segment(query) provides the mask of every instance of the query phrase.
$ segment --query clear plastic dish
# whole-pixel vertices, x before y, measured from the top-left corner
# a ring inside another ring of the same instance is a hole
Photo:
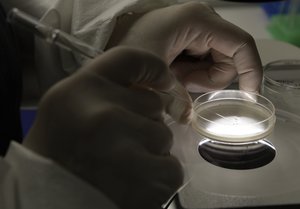
[[[275,109],[271,101],[261,95],[244,91],[236,90],[220,90],[207,93],[200,96],[194,101],[194,116],[192,124],[193,128],[203,137],[213,141],[218,141],[228,143],[246,143],[260,140],[268,136],[272,131],[276,120]]]
[[[266,151],[271,147],[267,145],[264,149],[261,145],[256,149],[256,143],[252,143],[251,150],[249,155],[249,146],[245,146],[243,150],[239,145],[234,144],[226,149],[223,155],[223,149],[214,146],[222,143],[212,144],[211,149],[217,149],[208,157],[218,157],[212,162],[199,153],[198,147],[199,141],[203,142],[194,128],[174,122],[168,125],[172,131],[174,138],[174,142],[171,153],[177,157],[184,166],[185,171],[191,179],[190,183],[182,190],[179,193],[178,203],[185,209],[189,209],[242,208],[264,208],[263,206],[272,205],[276,208],[285,208],[274,205],[286,204],[300,204],[300,164],[298,159],[300,158],[300,116],[284,111],[280,109],[276,109],[276,124],[271,134],[267,137],[269,142],[276,148],[276,154],[271,162],[264,165],[261,162],[269,159],[272,152]],[[240,150],[241,155],[237,155],[236,149]],[[287,208],[300,208],[291,206]],[[255,149],[258,153],[254,153]],[[270,206],[266,208],[274,208]]]
[[[272,101],[275,107],[295,114],[300,115],[300,104],[299,106],[300,100],[300,60],[280,60],[268,63],[264,68],[264,78],[262,92],[263,95]]]

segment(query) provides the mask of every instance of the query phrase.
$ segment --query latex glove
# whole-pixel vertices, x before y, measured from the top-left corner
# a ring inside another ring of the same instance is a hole
[[[204,92],[227,87],[238,76],[240,89],[248,91],[259,91],[262,79],[262,70],[261,63],[254,39],[247,33],[238,27],[221,18],[212,8],[204,4],[194,2],[158,9],[141,16],[129,15],[120,18],[117,25],[108,47],[121,44],[144,48],[156,54],[165,60],[174,70],[178,78],[186,87],[190,92]]]
[[[125,48],[111,50],[102,55],[70,77],[60,82],[49,90],[40,102],[36,121],[25,140],[25,146],[42,155],[53,159],[58,163],[88,182],[103,192],[121,208],[142,209],[158,209],[176,190],[181,185],[183,178],[182,169],[177,159],[169,155],[172,142],[172,135],[169,129],[163,122],[162,115],[165,107],[159,95],[144,88],[147,87],[162,91],[168,91],[173,87],[175,78],[165,64],[160,59],[153,55],[142,51]]]

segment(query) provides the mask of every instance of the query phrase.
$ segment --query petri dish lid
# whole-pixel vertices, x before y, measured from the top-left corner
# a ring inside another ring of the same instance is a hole
[[[270,134],[274,126],[276,119],[274,106],[271,101],[261,95],[249,92],[238,90],[220,90],[206,93],[198,97],[193,103],[194,115],[192,123],[192,127],[201,135],[211,140],[221,141],[227,143],[247,143],[259,140],[264,138]]]
[[[264,68],[264,84],[270,86],[276,90],[280,88],[281,89],[296,90],[300,90],[300,60],[280,60],[272,62],[271,62],[267,64]]]
[[[300,164],[298,159],[300,158],[300,116],[291,113],[278,108],[276,111],[276,123],[272,133],[268,136],[268,140],[273,144],[276,149],[276,155],[272,162],[264,166],[255,169],[241,170],[229,169],[213,165],[201,157],[198,152],[199,134],[193,129],[174,122],[168,125],[174,134],[174,144],[171,151],[184,165],[185,172],[191,177],[191,181],[184,189],[179,192],[179,202],[182,208],[212,209],[219,208],[262,208],[267,205],[294,204],[300,204],[299,193],[300,195]],[[290,208],[300,208],[296,206]],[[286,208],[281,206],[277,208]]]

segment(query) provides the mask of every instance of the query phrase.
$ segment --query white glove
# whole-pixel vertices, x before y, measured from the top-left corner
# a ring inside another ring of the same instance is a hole
[[[66,79],[58,83],[49,90],[42,99],[38,109],[37,119],[25,140],[25,146],[45,157],[52,159],[70,171],[100,190],[121,208],[142,209],[160,209],[162,204],[173,194],[182,183],[183,175],[181,167],[177,159],[169,155],[172,144],[172,136],[171,132],[163,120],[164,104],[159,96],[146,88],[151,88],[157,91],[169,91],[174,85],[175,78],[164,63],[154,55],[137,49],[119,48],[108,51]]]
[[[238,27],[221,18],[213,9],[204,4],[193,2],[159,9],[150,12],[134,20],[127,21],[128,17],[120,18],[108,47],[121,44],[139,47],[150,51],[162,58],[167,62],[174,71],[178,78],[189,91],[194,92],[204,92],[212,90],[226,88],[238,76],[240,90],[253,91],[259,91],[262,79],[262,68],[261,63],[254,39],[247,33]]]

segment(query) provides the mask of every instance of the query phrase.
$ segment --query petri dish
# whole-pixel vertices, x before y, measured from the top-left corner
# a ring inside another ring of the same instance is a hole
[[[192,125],[195,131],[203,137],[212,141],[222,142],[222,144],[243,143],[255,142],[265,138],[272,132],[276,119],[274,106],[271,101],[261,95],[249,92],[238,90],[220,90],[218,91],[208,92],[198,97],[194,102],[194,113]]]
[[[300,105],[299,107],[300,99],[300,60],[280,60],[268,63],[264,68],[264,77],[262,89],[262,94],[266,97],[272,101],[276,108],[284,110],[295,114],[300,115]]]
[[[185,172],[192,177],[190,182],[184,189],[179,192],[179,200],[178,204],[183,208],[211,209],[220,208],[262,208],[267,205],[294,204],[300,204],[299,194],[300,190],[300,164],[298,159],[300,158],[300,142],[299,138],[300,134],[300,116],[288,112],[280,109],[276,109],[276,124],[271,134],[267,137],[269,142],[276,148],[276,154],[271,162],[263,166],[260,166],[265,159],[265,155],[261,155],[261,161],[259,161],[258,154],[250,157],[260,164],[254,169],[228,169],[228,167],[216,165],[199,156],[198,145],[201,139],[191,126],[187,127],[173,121],[169,126],[174,136],[174,144],[172,148],[171,153],[177,156],[185,166]],[[236,152],[229,150],[227,151],[233,154],[227,156],[228,161],[236,161],[234,159]],[[262,154],[267,152],[261,152],[262,146],[257,148],[253,145],[251,152],[258,151]],[[236,162],[238,166],[242,166],[242,160]],[[243,149],[239,146],[234,146],[233,149]],[[250,158],[247,158],[245,163],[249,165]],[[219,150],[218,154],[222,151],[217,147],[212,148]],[[290,208],[300,208],[296,206]],[[214,155],[212,156],[218,158],[218,156]],[[286,208],[277,206],[279,208]]]

